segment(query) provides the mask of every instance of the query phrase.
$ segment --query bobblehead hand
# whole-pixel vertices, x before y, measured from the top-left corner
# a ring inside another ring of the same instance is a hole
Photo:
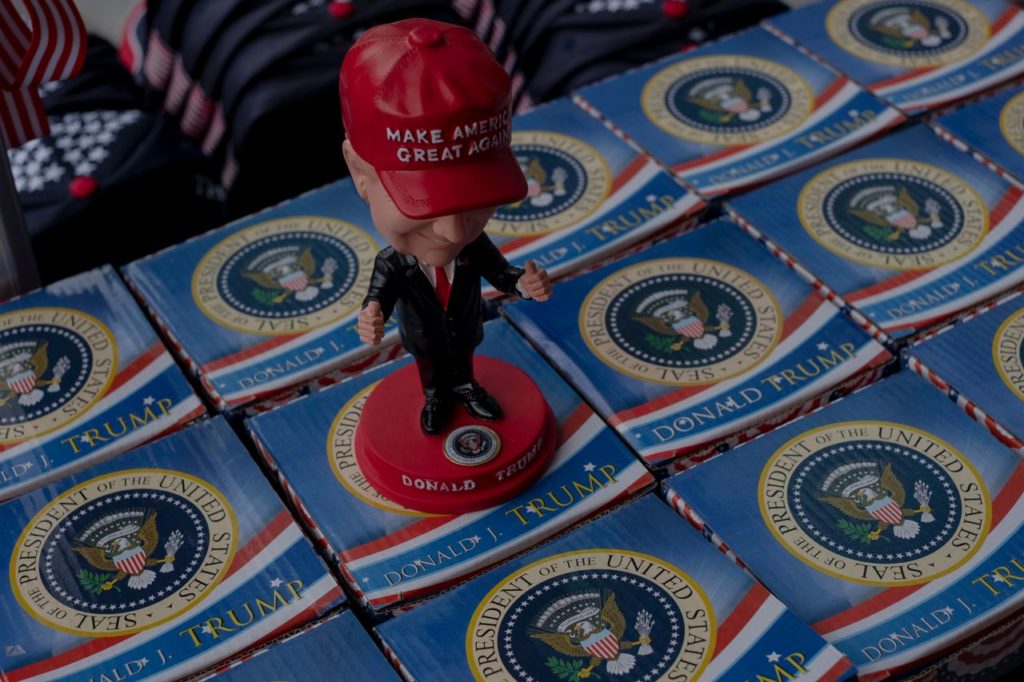
[[[358,316],[357,327],[358,334],[361,341],[369,345],[379,345],[383,337],[385,323],[381,308],[380,303],[376,301],[370,301],[360,312]]]
[[[531,259],[526,262],[525,272],[518,281],[518,285],[521,291],[534,300],[541,302],[547,301],[551,298],[552,288],[550,280],[546,270],[539,268],[534,261]]]

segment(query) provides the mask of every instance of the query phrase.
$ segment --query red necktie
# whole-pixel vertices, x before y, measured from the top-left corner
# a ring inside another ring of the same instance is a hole
[[[438,299],[445,311],[448,305],[451,286],[444,267],[435,267],[435,291]]]

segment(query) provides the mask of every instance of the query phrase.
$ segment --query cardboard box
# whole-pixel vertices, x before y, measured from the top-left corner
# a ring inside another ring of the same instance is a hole
[[[1024,202],[1020,189],[937,136],[924,125],[911,127],[730,202],[729,207],[745,227],[812,282],[830,289],[888,334],[902,341],[977,306],[1024,281],[1024,258],[1017,252],[1024,247]]]
[[[729,220],[719,220],[556,286],[552,306],[506,305],[505,312],[534,341],[620,435],[651,465],[664,466],[681,457],[674,465],[683,468],[711,454],[712,445],[726,448],[832,398],[856,384],[871,380],[891,357],[884,348],[778,261],[765,257],[764,249]]]
[[[679,508],[685,502],[690,512],[721,537],[776,597],[857,664],[860,680],[874,680],[910,672],[970,641],[1022,609],[1024,596],[1017,579],[1024,543],[1024,462],[916,375],[905,371],[666,482],[669,500]]]
[[[902,114],[859,87],[848,78],[828,68],[762,28],[753,28],[683,54],[675,55],[580,90],[577,97],[580,103],[641,146],[707,198],[722,195],[767,182],[875,136],[905,120]]]
[[[929,0],[895,3],[884,0],[826,0],[771,18],[766,24],[811,50],[840,71],[908,113],[919,114],[987,90],[1024,72],[1024,14],[1004,0]]]
[[[0,500],[9,499],[42,484],[125,451],[141,443],[177,429],[207,412],[121,281],[109,266],[74,276],[0,305]]]
[[[1024,343],[1024,296],[1013,294],[992,307],[982,310],[957,324],[944,329],[907,350],[905,357],[907,366],[942,390],[974,419],[986,427],[1007,446],[1024,456]]]
[[[55,679],[88,681],[121,679],[172,680],[184,677],[312,619],[342,601],[340,588],[227,423],[217,417],[0,505],[0,554],[9,560],[8,584],[0,595],[0,650],[5,651],[0,675],[5,681]]]
[[[975,154],[977,158],[1018,186],[1024,186],[1020,178],[1024,178],[1024,88],[1014,87],[1001,93],[962,107],[940,117],[933,122],[941,135],[960,147]]]
[[[493,570],[459,588],[378,627],[379,634],[409,680],[552,679],[686,679],[729,680],[776,679],[836,680],[854,677],[850,662],[800,621],[761,586],[719,554],[654,497],[649,495]]]
[[[632,147],[566,98],[534,109],[513,119],[512,147],[528,180],[531,194],[516,204],[499,207],[486,232],[511,261],[522,264],[531,257],[553,277],[563,276],[616,254],[661,231],[694,220],[705,204],[696,194],[688,190],[647,155]],[[485,290],[491,295],[497,293],[489,286]]]
[[[234,409],[306,382],[329,371],[353,365],[360,368],[395,356],[398,346],[376,351],[360,343],[354,327],[377,252],[386,243],[373,227],[368,210],[349,179],[321,188],[125,266],[124,273],[155,321],[170,340],[177,355],[193,371],[218,409]],[[388,343],[398,340],[394,324],[388,327]]]
[[[254,439],[330,560],[338,565],[353,591],[376,610],[391,607],[414,598],[431,595],[541,541],[587,517],[616,504],[653,484],[650,474],[591,409],[504,320],[496,320],[485,324],[485,339],[476,354],[499,357],[527,372],[539,386],[560,424],[560,444],[546,473],[528,491],[492,509],[456,516],[423,515],[401,507],[380,495],[365,479],[355,459],[353,436],[365,399],[380,380],[410,360],[404,359],[375,369],[345,383],[246,422]],[[410,389],[410,400],[421,401],[418,390]]]
[[[201,679],[222,682],[270,682],[289,679],[313,681],[330,679],[369,680],[376,682],[398,681],[399,677],[351,610],[331,617],[281,639],[245,658],[234,661],[223,669]]]

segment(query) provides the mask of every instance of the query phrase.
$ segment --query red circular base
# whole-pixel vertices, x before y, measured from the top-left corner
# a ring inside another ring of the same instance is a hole
[[[493,422],[472,419],[461,405],[456,405],[450,425],[444,433],[434,437],[424,434],[418,424],[423,398],[416,366],[410,364],[381,381],[367,397],[355,434],[357,465],[376,490],[394,502],[414,510],[432,513],[463,513],[488,508],[515,496],[530,486],[544,471],[557,446],[558,430],[557,422],[538,387],[524,372],[505,362],[490,357],[477,357],[474,364],[475,379],[503,406],[504,418]],[[454,430],[471,425],[483,426],[496,434],[500,440],[500,449],[494,458],[477,465],[458,464],[445,454],[446,437]]]

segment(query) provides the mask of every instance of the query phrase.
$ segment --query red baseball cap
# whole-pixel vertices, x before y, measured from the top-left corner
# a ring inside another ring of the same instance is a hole
[[[357,153],[376,170],[389,196],[403,214],[416,220],[516,202],[526,196],[528,186],[511,148],[510,79],[488,49],[469,29],[428,19],[410,19],[371,28],[358,39],[344,59],[339,80],[342,114],[347,138]]]

